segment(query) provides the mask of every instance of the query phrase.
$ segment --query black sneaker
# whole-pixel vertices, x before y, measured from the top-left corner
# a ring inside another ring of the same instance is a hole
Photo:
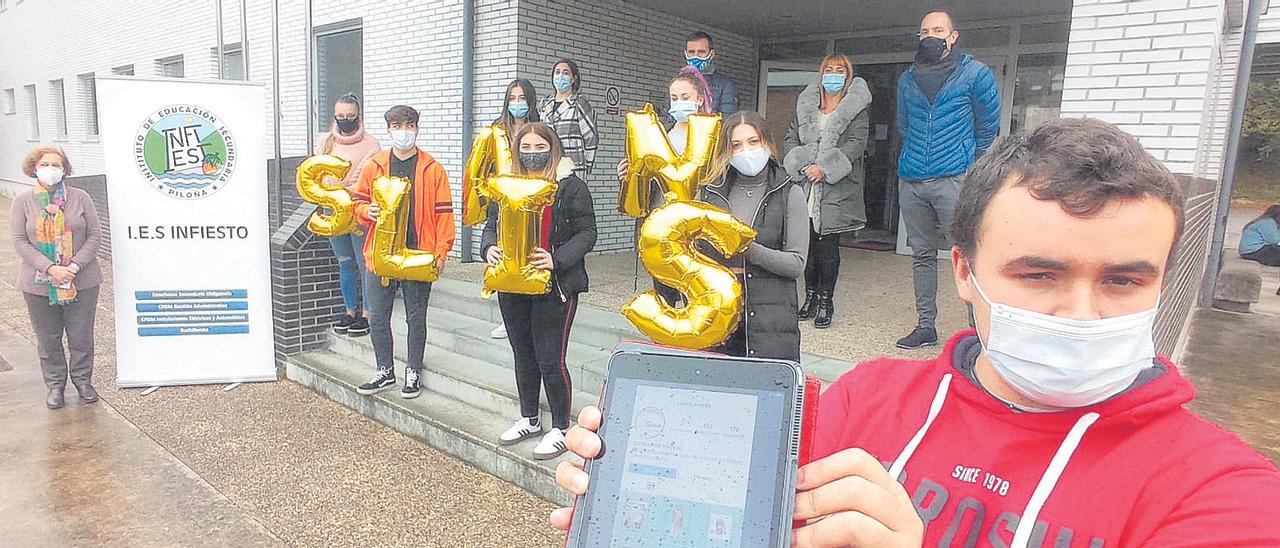
[[[939,343],[935,328],[917,327],[907,336],[897,341],[896,346],[903,349],[915,349],[930,346],[935,346]]]
[[[420,371],[410,368],[405,368],[405,383],[400,394],[403,399],[412,399],[418,397],[421,391]]]
[[[338,334],[345,334],[349,333],[349,329],[356,320],[354,316],[345,313],[332,327],[333,331]]]
[[[378,369],[373,377],[367,382],[357,387],[357,393],[364,395],[372,395],[395,386],[396,381],[393,369]]]
[[[370,327],[367,318],[361,317],[356,317],[350,325],[346,333],[348,335],[357,337],[366,335],[370,332]]]

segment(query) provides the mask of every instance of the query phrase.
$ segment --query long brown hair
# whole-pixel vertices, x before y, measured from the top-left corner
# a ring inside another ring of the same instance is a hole
[[[338,132],[336,120],[331,117],[331,123],[328,131],[322,141],[320,150],[322,154],[329,154],[332,152]],[[359,101],[356,95],[352,93],[348,93],[339,97],[334,104],[350,104],[355,105],[359,122],[359,128],[363,129],[363,117]]]
[[[558,181],[557,170],[563,156],[562,144],[558,136],[552,128],[544,122],[537,121],[523,123],[517,130],[511,142],[515,163],[514,170],[516,174],[540,176],[551,181]],[[535,134],[546,140],[550,146],[550,157],[545,167],[539,172],[530,172],[519,159],[520,143],[524,137],[531,133]]]
[[[739,111],[726,117],[723,123],[720,141],[712,161],[712,167],[708,172],[707,184],[718,180],[727,174],[733,154],[732,145],[732,133],[739,125],[749,125],[756,130],[764,144],[765,148],[769,150],[771,158],[776,162],[778,155],[778,149],[775,141],[771,138],[764,119],[761,115],[753,111]]]
[[[1258,222],[1269,218],[1273,220],[1278,224],[1280,224],[1280,204],[1272,204],[1265,209],[1263,213],[1245,225],[1246,228]]]

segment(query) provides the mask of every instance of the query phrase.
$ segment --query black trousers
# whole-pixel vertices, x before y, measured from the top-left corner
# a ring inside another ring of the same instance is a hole
[[[562,302],[558,293],[543,295],[527,295],[499,293],[498,298],[500,309],[514,356],[516,381],[522,418],[534,418],[539,416],[540,390],[545,388],[552,417],[552,428],[568,429],[571,411],[572,383],[566,362],[567,345],[578,301],[577,295],[570,295]]]
[[[834,293],[840,266],[840,234],[819,235],[811,226],[808,256],[805,268],[805,281],[806,291],[815,291],[828,294]]]
[[[1267,266],[1280,266],[1280,245],[1274,244],[1269,244],[1251,253],[1245,254],[1241,254],[1242,258],[1255,261]]]

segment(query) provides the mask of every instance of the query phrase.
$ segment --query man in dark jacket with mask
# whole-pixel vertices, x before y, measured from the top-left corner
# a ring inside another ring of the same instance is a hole
[[[903,140],[899,162],[899,201],[913,257],[913,280],[918,318],[917,328],[897,342],[897,347],[909,349],[936,345],[937,250],[951,247],[947,233],[962,179],[970,166],[992,143],[999,133],[1000,100],[995,77],[991,69],[968,55],[953,50],[959,34],[949,13],[943,10],[935,10],[926,14],[921,23],[915,64],[900,77],[897,90],[898,103],[897,124]]]

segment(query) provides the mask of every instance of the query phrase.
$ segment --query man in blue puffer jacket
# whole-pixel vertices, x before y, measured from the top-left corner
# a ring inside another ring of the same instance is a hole
[[[918,318],[917,328],[897,342],[897,347],[910,349],[936,345],[937,250],[951,248],[948,234],[955,202],[964,176],[969,167],[992,143],[999,133],[1000,99],[994,74],[990,68],[968,55],[953,50],[959,35],[950,14],[944,10],[935,10],[926,14],[920,26],[918,51],[914,65],[901,76],[897,88],[897,123],[903,139],[899,161],[899,201],[913,257],[913,280]]]

